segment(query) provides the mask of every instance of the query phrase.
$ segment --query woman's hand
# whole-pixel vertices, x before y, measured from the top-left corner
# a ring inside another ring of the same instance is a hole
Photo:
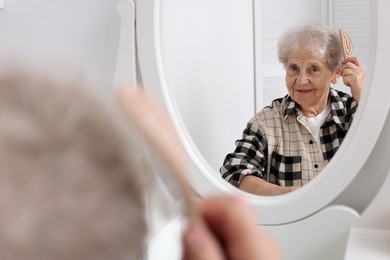
[[[266,259],[267,260],[275,260],[281,258],[279,249],[275,241],[267,234],[262,230],[261,226],[257,225],[256,218],[253,212],[246,202],[239,198],[226,196],[219,196],[210,198],[200,202],[199,209],[204,221],[199,221],[196,223],[192,223],[190,227],[186,230],[183,236],[184,260],[219,260],[226,259],[233,260],[237,259],[258,260]]]
[[[355,100],[359,102],[360,98],[361,98],[361,94],[364,88],[365,84],[366,77],[366,73],[357,57],[348,57],[343,61],[341,66],[339,70],[339,74],[343,79],[344,84],[349,87],[351,88],[351,93]]]

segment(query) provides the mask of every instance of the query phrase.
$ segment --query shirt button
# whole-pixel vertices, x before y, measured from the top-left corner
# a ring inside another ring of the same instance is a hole
[[[313,141],[311,140],[308,142],[311,144],[313,144]]]
[[[318,168],[319,166],[320,165],[316,164],[315,163],[314,168]]]

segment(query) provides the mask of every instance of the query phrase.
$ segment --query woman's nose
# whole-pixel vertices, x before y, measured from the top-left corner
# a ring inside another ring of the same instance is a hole
[[[308,77],[306,73],[300,73],[297,78],[297,80],[298,84],[302,85],[310,83],[309,82],[309,81]]]

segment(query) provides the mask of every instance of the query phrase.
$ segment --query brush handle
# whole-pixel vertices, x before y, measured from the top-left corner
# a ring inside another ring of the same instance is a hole
[[[191,222],[198,217],[199,214],[196,209],[192,195],[192,189],[186,180],[187,172],[186,158],[182,145],[168,114],[162,106],[150,95],[141,89],[127,87],[118,89],[117,101],[121,109],[134,125],[144,136],[151,147],[155,149],[175,176],[176,180],[168,179],[177,182],[186,202],[186,213]]]

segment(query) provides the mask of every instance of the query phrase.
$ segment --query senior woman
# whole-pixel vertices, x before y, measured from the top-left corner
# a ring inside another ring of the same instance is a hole
[[[258,195],[278,195],[292,191],[302,186],[317,176],[334,155],[340,146],[351,124],[358,105],[365,82],[365,72],[357,57],[349,57],[344,60],[341,42],[338,32],[325,25],[314,23],[306,23],[287,30],[280,38],[278,44],[278,56],[286,71],[285,82],[289,94],[282,98],[277,99],[258,113],[248,122],[241,139],[236,141],[236,148],[234,152],[227,155],[220,170],[223,178],[240,189]],[[332,88],[331,83],[336,84],[341,76],[345,85],[350,88],[352,96]]]

